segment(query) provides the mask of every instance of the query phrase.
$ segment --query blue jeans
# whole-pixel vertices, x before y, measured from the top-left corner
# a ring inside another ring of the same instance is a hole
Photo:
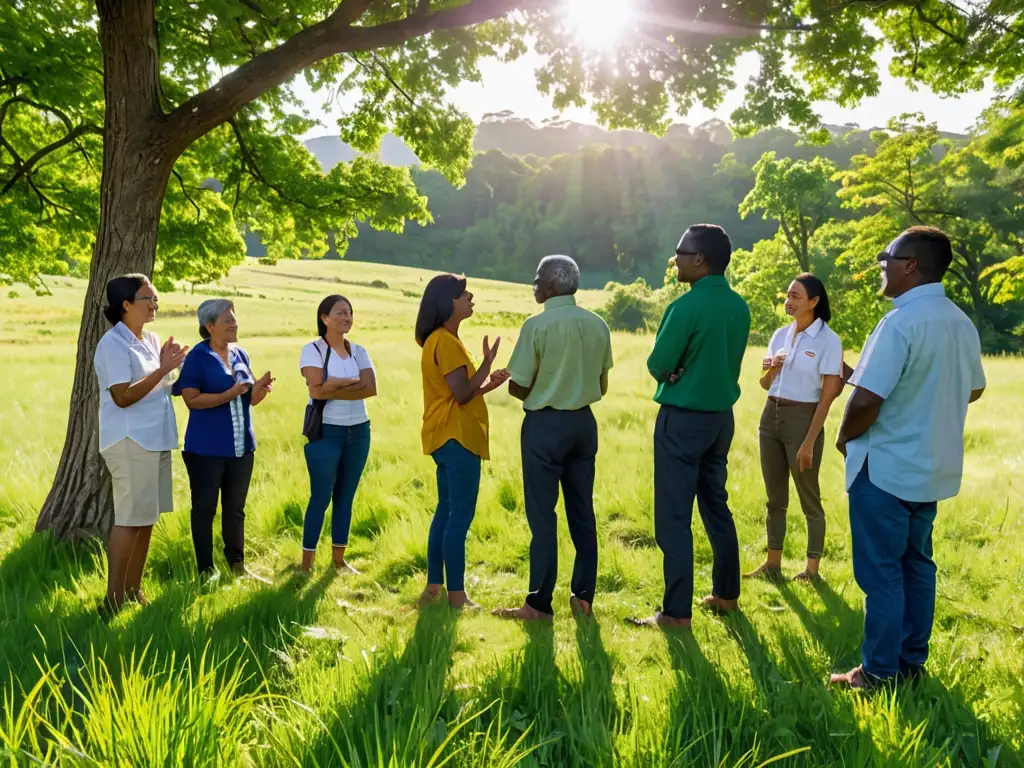
[[[367,460],[370,447],[370,422],[352,426],[323,425],[323,435],[320,440],[306,444],[304,451],[310,482],[310,496],[305,515],[303,530],[303,550],[315,551],[322,529],[327,508],[333,499],[332,518],[332,542],[334,546],[347,546],[354,498]]]
[[[920,671],[928,658],[928,645],[933,625],[936,591],[936,567],[932,559],[932,531],[937,509],[937,502],[908,502],[889,494],[870,483],[867,460],[849,491],[849,502],[855,579],[866,595],[862,664],[865,671],[878,678],[885,679]]]
[[[481,458],[468,450],[455,440],[450,440],[431,455],[437,466],[438,503],[429,531],[427,551],[427,580],[429,584],[443,584],[446,574],[448,591],[464,591],[465,557],[466,540],[469,528],[475,514],[481,474]]]

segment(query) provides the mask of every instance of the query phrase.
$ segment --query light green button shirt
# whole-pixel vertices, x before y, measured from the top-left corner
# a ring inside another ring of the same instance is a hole
[[[577,306],[574,296],[554,297],[545,303],[543,312],[526,320],[508,366],[512,382],[532,390],[524,402],[525,410],[533,411],[549,408],[568,411],[581,409],[602,399],[600,379],[613,365],[609,327],[598,315]]]

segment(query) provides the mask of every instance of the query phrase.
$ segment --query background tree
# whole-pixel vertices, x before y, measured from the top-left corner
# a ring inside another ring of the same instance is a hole
[[[946,281],[978,326],[988,349],[1011,348],[1017,344],[1010,337],[1014,313],[1007,311],[1007,304],[1016,300],[1018,287],[1024,279],[1018,248],[1024,201],[1002,181],[1003,170],[990,164],[979,147],[985,140],[981,137],[962,147],[940,139],[936,125],[925,123],[921,115],[906,115],[890,122],[889,130],[876,132],[877,149],[874,155],[853,157],[853,169],[840,173],[843,185],[840,195],[849,208],[876,210],[903,226],[926,225],[942,227],[953,239],[954,259]]]
[[[754,186],[739,206],[739,213],[744,219],[752,212],[761,211],[764,218],[777,221],[784,238],[802,271],[811,270],[809,244],[815,232],[828,218],[830,205],[834,199],[834,190],[831,180],[837,169],[831,161],[820,156],[808,161],[787,158],[777,159],[774,150],[764,154],[754,167],[755,179]]]
[[[95,224],[65,449],[37,525],[67,536],[104,532],[110,524],[110,493],[96,448],[96,385],[89,361],[103,328],[99,312],[107,279],[125,271],[153,273],[168,187],[177,183],[182,199],[167,206],[168,219],[205,215],[195,181],[203,175],[224,179],[222,199],[237,223],[259,224],[271,251],[285,256],[323,247],[325,231],[335,230],[343,243],[358,219],[383,228],[399,228],[405,220],[427,221],[426,207],[407,175],[364,158],[321,179],[295,139],[311,127],[290,83],[300,71],[316,92],[356,97],[338,125],[343,139],[360,151],[372,153],[387,129],[402,137],[424,163],[459,183],[469,163],[473,125],[445,101],[446,88],[480,77],[477,62],[486,56],[517,56],[531,38],[544,59],[537,83],[558,108],[589,101],[603,124],[663,130],[673,109],[685,113],[697,101],[714,108],[732,86],[731,76],[739,55],[754,51],[763,61],[734,120],[745,131],[788,119],[808,130],[818,125],[811,103],[823,98],[848,105],[879,90],[875,54],[885,38],[896,48],[895,70],[947,93],[963,89],[965,71],[973,81],[990,75],[1003,85],[1020,75],[1020,14],[971,4],[965,10],[933,0],[899,3],[802,3],[729,1],[713,5],[637,0],[635,21],[612,48],[599,54],[581,43],[551,0],[195,0],[52,0],[0,4],[0,192],[4,197],[0,237],[40,249],[55,246],[71,254],[82,248],[81,232]],[[53,259],[5,255],[6,277],[35,274]],[[81,179],[101,168],[97,209]],[[223,208],[206,207],[210,227],[223,228]],[[186,175],[176,168],[187,156],[202,173]],[[211,159],[232,169],[227,178],[212,173]]]

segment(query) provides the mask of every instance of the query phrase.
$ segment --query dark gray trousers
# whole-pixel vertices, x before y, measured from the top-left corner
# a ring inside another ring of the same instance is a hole
[[[521,444],[526,516],[531,530],[529,593],[525,601],[538,611],[553,615],[552,599],[556,581],[558,560],[556,503],[561,486],[569,531],[576,550],[571,586],[572,595],[592,603],[596,586],[598,549],[593,499],[598,433],[596,421],[589,407],[575,411],[558,411],[551,409],[527,412],[522,425]]]
[[[693,541],[691,527],[694,498],[713,550],[712,593],[723,599],[738,599],[740,592],[740,566],[736,529],[727,501],[727,459],[734,433],[733,412],[698,412],[663,405],[657,418],[654,440],[655,468],[655,537],[664,557],[665,592],[662,607],[662,613],[675,618],[691,618],[693,596]]]

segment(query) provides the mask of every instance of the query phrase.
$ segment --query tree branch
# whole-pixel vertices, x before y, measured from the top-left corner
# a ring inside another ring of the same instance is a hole
[[[179,182],[180,189],[185,198],[192,206],[195,210],[197,215],[197,222],[201,220],[201,210],[194,200],[186,190],[183,178],[179,172],[172,168],[172,173]]]
[[[280,188],[280,186],[270,181],[261,170],[245,140],[241,128],[236,120],[232,119],[228,121],[232,129],[241,154],[244,168],[255,180],[273,191],[279,198],[288,203],[298,205],[313,211],[321,211],[330,206],[316,206],[295,198]],[[236,194],[235,206],[237,206],[240,195],[240,190]]]
[[[83,135],[90,133],[102,135],[102,130],[90,124],[84,124],[77,127],[60,139],[40,149],[27,160],[19,164],[13,175],[0,190],[0,197],[5,194],[23,177],[30,173],[35,165],[48,155],[57,150],[75,141]]]
[[[409,40],[435,32],[475,25],[504,15],[514,10],[547,6],[554,0],[473,0],[463,5],[369,27],[353,26],[373,0],[345,0],[327,19],[300,32],[274,49],[262,53],[224,77],[212,87],[188,100],[166,117],[165,128],[169,137],[181,145],[186,146],[235,115],[240,109],[269,90],[285,82],[302,69],[334,55],[397,46]]]

